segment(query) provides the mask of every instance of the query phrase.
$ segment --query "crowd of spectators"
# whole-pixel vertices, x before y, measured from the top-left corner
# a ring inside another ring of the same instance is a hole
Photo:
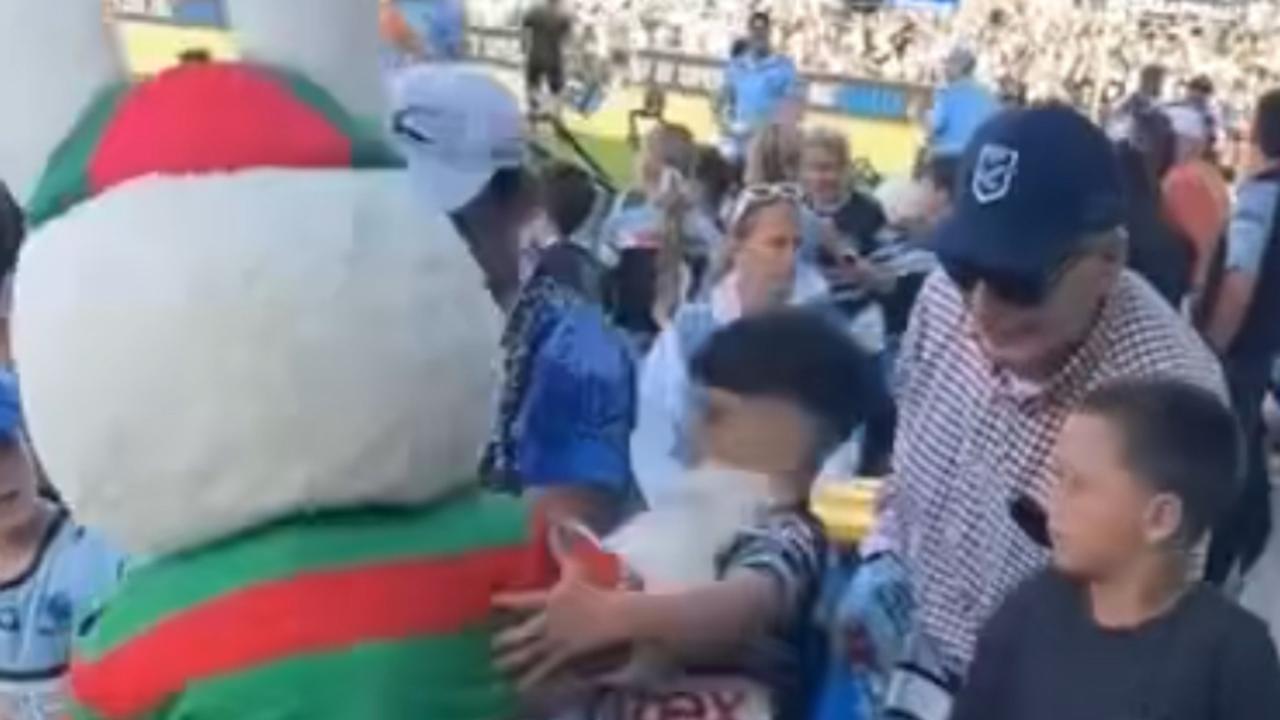
[[[1248,101],[1276,80],[1276,51],[1267,41],[1280,22],[1272,3],[1237,4],[1234,10],[1213,12],[1154,2],[1110,4],[1117,7],[1079,7],[1070,0],[965,0],[954,12],[899,8],[870,12],[851,11],[847,3],[834,0],[759,0],[749,3],[720,0],[579,0],[571,5],[585,44],[607,54],[647,49],[727,56],[751,12],[763,9],[771,13],[778,32],[777,48],[794,58],[802,70],[921,84],[939,83],[942,58],[958,44],[969,46],[980,56],[979,78],[1031,100],[1061,99],[1100,113],[1121,99],[1141,67],[1157,62],[1169,68],[1173,88],[1199,74],[1213,76],[1229,127],[1248,114]],[[487,25],[508,25],[518,21],[524,0],[470,2],[470,22]]]

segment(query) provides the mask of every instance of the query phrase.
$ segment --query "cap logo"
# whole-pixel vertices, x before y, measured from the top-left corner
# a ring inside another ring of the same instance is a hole
[[[996,144],[987,144],[982,147],[978,155],[972,179],[972,192],[975,199],[981,204],[988,204],[1001,200],[1009,194],[1017,172],[1019,155],[1018,151]]]

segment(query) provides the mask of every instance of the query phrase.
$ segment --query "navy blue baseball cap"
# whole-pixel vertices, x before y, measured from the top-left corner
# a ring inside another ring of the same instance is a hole
[[[1063,105],[1004,112],[982,126],[968,145],[958,174],[953,213],[934,236],[933,246],[942,264],[1033,282],[1043,282],[1080,247],[1086,237],[1118,227],[1122,223],[1124,202],[1119,171],[1112,146],[1103,131],[1082,115]]]

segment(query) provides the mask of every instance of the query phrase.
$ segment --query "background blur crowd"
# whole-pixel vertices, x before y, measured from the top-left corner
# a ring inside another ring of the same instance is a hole
[[[503,380],[478,476],[490,492],[534,499],[556,530],[590,528],[620,557],[641,587],[590,582],[567,563],[553,590],[483,599],[520,617],[492,640],[496,664],[526,689],[609,650],[651,651],[687,680],[743,680],[771,718],[877,717],[1044,720],[1136,714],[1180,720],[1258,720],[1280,716],[1280,665],[1263,621],[1234,602],[1275,621],[1275,602],[1249,594],[1276,565],[1264,406],[1280,342],[1280,96],[1265,40],[1276,19],[1165,15],[1148,8],[1111,11],[1043,0],[965,1],[957,12],[861,12],[819,0],[771,2],[597,0],[469,3],[469,23],[522,28],[527,106],[494,74],[450,60],[465,56],[459,17],[416,13],[445,3],[393,1],[410,39],[383,36],[397,54],[386,126],[406,164],[415,202],[449,217],[506,321],[500,349]],[[725,137],[719,146],[659,114],[638,145],[629,184],[617,192],[599,174],[527,145],[558,110],[537,97],[565,94],[566,52],[581,46],[613,56],[643,47],[730,56],[715,104]],[[845,133],[809,124],[799,106],[802,71],[828,71],[938,86],[915,174],[873,183],[858,170]],[[857,537],[840,538],[810,510],[815,493],[862,484],[875,477],[876,517]],[[28,517],[21,552],[63,515],[36,500],[36,464],[23,455]],[[1220,164],[1224,128],[1248,139],[1255,160],[1230,182]],[[629,696],[627,684],[584,671],[592,697]],[[14,205],[10,243],[22,241],[22,218]]]
[[[585,43],[608,53],[645,48],[725,57],[753,10],[768,10],[775,21],[778,50],[794,59],[801,70],[922,84],[941,83],[941,59],[959,42],[981,50],[979,78],[1031,100],[1059,99],[1101,113],[1123,97],[1126,86],[1142,66],[1156,62],[1166,66],[1175,85],[1205,72],[1216,79],[1228,127],[1244,122],[1251,100],[1276,79],[1277,49],[1267,41],[1280,25],[1272,3],[1254,3],[1247,9],[1217,12],[1193,11],[1171,12],[1154,3],[1113,3],[1109,9],[1081,8],[1066,0],[968,0],[952,12],[900,9],[889,12],[857,12],[834,0],[767,0],[752,2],[655,0],[579,0],[571,5]],[[470,3],[469,14],[472,23],[504,26],[517,24],[525,0]]]

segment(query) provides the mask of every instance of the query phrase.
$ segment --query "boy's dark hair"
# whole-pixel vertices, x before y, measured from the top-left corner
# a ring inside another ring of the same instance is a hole
[[[1261,96],[1258,102],[1254,122],[1254,137],[1259,148],[1267,158],[1280,158],[1280,89],[1274,89]]]
[[[1241,444],[1234,416],[1220,399],[1208,391],[1184,382],[1164,379],[1124,380],[1101,387],[1086,397],[1078,411],[1100,417],[1111,423],[1121,440],[1123,459],[1130,472],[1158,492],[1173,494],[1181,500],[1183,512],[1182,540],[1189,545],[1196,544],[1234,502],[1240,486],[1241,472]]]
[[[20,249],[25,239],[26,229],[25,217],[23,211],[11,194],[6,185],[0,180],[0,277],[12,273],[16,265]]]
[[[767,26],[771,26],[772,22],[770,14],[765,11],[758,10],[751,13],[748,23],[750,27]]]
[[[568,238],[578,231],[591,215],[596,199],[596,188],[590,175],[578,166],[564,162],[556,162],[544,172],[541,185],[543,203],[549,219],[563,238]]]
[[[691,360],[691,375],[698,384],[744,396],[767,396],[793,402],[813,417],[826,435],[818,440],[818,460],[846,440],[857,426],[889,400],[876,364],[838,323],[814,309],[783,309],[739,320],[714,333]]]
[[[955,196],[956,186],[959,175],[959,157],[950,155],[943,155],[930,158],[923,169],[923,175],[934,187],[944,190],[950,198]]]
[[[709,146],[699,146],[697,150],[694,175],[706,190],[712,201],[718,204],[727,198],[739,181],[736,169],[723,155],[717,148]]]

